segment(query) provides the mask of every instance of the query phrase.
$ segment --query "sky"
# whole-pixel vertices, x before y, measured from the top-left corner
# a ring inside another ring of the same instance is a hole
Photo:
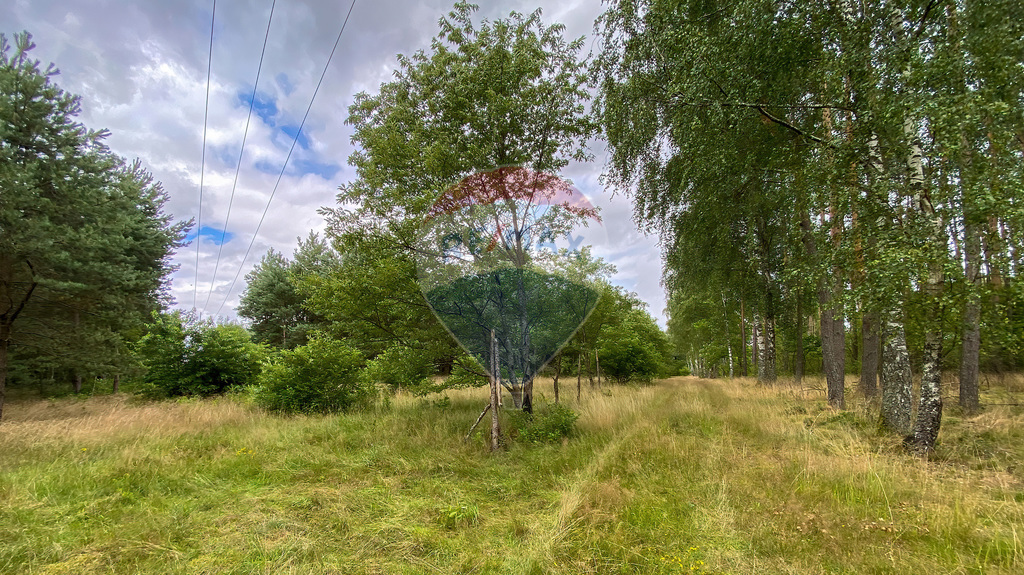
[[[273,0],[221,0],[217,3],[210,61],[210,30],[213,0],[6,0],[0,3],[0,32],[9,38],[25,29],[34,36],[33,58],[59,67],[58,85],[82,98],[80,121],[90,128],[111,130],[107,143],[116,154],[142,162],[169,194],[166,210],[177,220],[196,219],[189,245],[175,253],[171,292],[177,307],[231,320],[245,285],[244,277],[270,247],[290,257],[300,238],[325,229],[318,207],[334,206],[337,187],[357,177],[346,161],[353,150],[347,110],[357,92],[376,93],[397,66],[397,56],[427,49],[438,28],[438,20],[451,10],[451,0],[357,0],[311,108],[310,101],[349,9],[349,0],[277,0],[268,36],[267,26]],[[638,294],[664,328],[665,295],[661,285],[661,258],[656,238],[640,233],[632,221],[632,205],[625,193],[605,189],[599,179],[608,154],[600,141],[591,143],[595,161],[568,166],[563,172],[601,211],[603,223],[586,234],[596,253],[618,268],[612,282]],[[586,37],[585,52],[593,46],[593,22],[602,9],[599,0],[480,0],[475,20],[506,17],[511,10],[528,13],[540,7],[545,24],[564,23],[567,38]],[[278,186],[274,187],[307,108],[310,112]],[[257,86],[255,83],[265,36],[268,42]],[[254,110],[246,132],[250,101]],[[207,124],[204,167],[204,116]],[[243,133],[247,140],[240,160]]]

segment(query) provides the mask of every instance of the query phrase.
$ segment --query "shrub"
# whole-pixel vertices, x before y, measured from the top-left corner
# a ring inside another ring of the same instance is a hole
[[[649,381],[657,375],[661,366],[660,355],[655,347],[635,334],[622,330],[615,332],[615,338],[610,338],[603,343],[600,349],[601,370],[621,383],[631,380]]]
[[[431,376],[434,370],[434,366],[429,355],[422,351],[416,350],[401,346],[395,346],[389,348],[367,363],[364,377],[370,381],[387,385],[394,390],[402,388],[416,391],[421,388],[430,387],[432,383]]]
[[[172,313],[156,314],[146,333],[135,347],[135,352],[146,369],[140,393],[157,397],[190,396],[206,396],[222,393],[233,387],[247,386],[255,383],[266,354],[265,348],[252,342],[248,332],[239,325],[215,325],[209,321],[197,321],[194,316],[177,311]]]
[[[376,386],[360,374],[364,361],[361,353],[344,342],[323,337],[310,339],[307,345],[280,352],[266,365],[260,378],[260,384],[253,394],[256,404],[269,410],[290,413],[326,413],[346,410],[357,405],[369,403],[375,395]]]
[[[560,404],[548,404],[535,411],[532,415],[522,412],[517,412],[513,417],[513,429],[518,428],[518,439],[530,443],[554,443],[572,435],[578,415],[569,408]]]

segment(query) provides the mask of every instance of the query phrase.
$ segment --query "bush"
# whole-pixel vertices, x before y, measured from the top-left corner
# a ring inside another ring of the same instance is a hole
[[[401,346],[395,346],[389,348],[367,363],[364,377],[370,381],[385,384],[393,390],[404,388],[415,392],[422,388],[431,388],[431,376],[434,370],[434,365],[427,353]]]
[[[266,354],[265,348],[252,342],[248,332],[240,325],[215,325],[209,321],[198,321],[191,315],[177,311],[172,313],[156,314],[153,323],[147,327],[147,332],[135,347],[135,352],[146,370],[140,392],[151,397],[206,396],[222,393],[233,387],[247,386],[255,383]]]
[[[326,413],[346,410],[358,405],[368,404],[376,394],[376,385],[360,375],[364,361],[362,354],[342,341],[319,337],[310,340],[307,345],[280,352],[266,365],[260,378],[260,384],[253,394],[256,404],[268,410],[289,413]]]
[[[518,412],[513,415],[513,430],[518,429],[518,439],[530,443],[554,443],[572,435],[578,415],[569,408],[560,404],[548,404],[539,409],[533,415],[522,412]]]
[[[660,356],[657,350],[648,342],[642,340],[636,335],[620,331],[615,333],[615,337],[605,341],[600,348],[601,370],[621,383],[632,380],[643,381],[649,381],[658,374],[661,366]]]

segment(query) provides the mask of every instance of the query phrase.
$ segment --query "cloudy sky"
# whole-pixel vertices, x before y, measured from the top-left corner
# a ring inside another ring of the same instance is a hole
[[[170,194],[168,211],[178,219],[201,218],[198,240],[178,252],[172,290],[178,306],[233,318],[245,275],[270,247],[290,255],[300,237],[325,226],[316,208],[334,205],[337,186],[356,177],[345,161],[352,151],[351,130],[344,122],[355,93],[377,91],[381,83],[390,80],[397,56],[426,48],[437,30],[437,21],[451,9],[451,0],[357,0],[276,193],[276,181],[350,6],[349,0],[279,0],[276,4],[253,113],[241,162],[239,156],[272,0],[220,0],[216,5],[205,170],[201,170],[212,0],[6,0],[0,3],[0,34],[30,31],[37,46],[33,56],[62,70],[57,82],[65,89],[82,96],[82,120],[88,127],[110,129],[109,146],[117,153],[130,159],[139,157]],[[660,257],[655,238],[642,236],[632,223],[629,198],[605,191],[598,181],[606,156],[602,144],[594,143],[596,162],[571,166],[563,173],[602,210],[603,229],[590,231],[596,253],[617,266],[614,282],[640,295],[664,327],[664,295],[660,283]],[[569,37],[587,36],[587,50],[592,44],[594,19],[602,9],[598,0],[521,0],[494,2],[479,0],[478,20],[542,8],[544,22],[565,24]],[[254,240],[254,232],[265,210],[267,215]],[[200,213],[200,180],[204,188]]]

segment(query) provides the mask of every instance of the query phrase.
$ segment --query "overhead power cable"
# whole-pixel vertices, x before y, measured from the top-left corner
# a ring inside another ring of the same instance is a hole
[[[224,237],[226,235],[238,179],[252,114],[254,107],[261,72],[276,4],[276,0],[273,0],[269,17],[255,81],[246,122],[238,161],[231,191],[225,219],[222,229],[222,235],[209,292],[203,309],[205,313],[213,293],[223,251]]]
[[[205,169],[205,161],[208,121],[209,103],[209,99],[212,69],[212,54],[216,8],[216,0],[213,0],[213,7],[211,18],[210,36],[208,62],[208,71],[204,120],[199,200],[197,219],[196,236],[196,260],[194,286],[194,296],[193,309],[197,308],[197,297],[199,268],[200,250],[202,227],[202,211]]]
[[[236,273],[216,313],[218,315],[227,301],[242,270],[261,227],[269,210],[270,205],[285,173],[289,161],[309,114],[315,99],[325,77],[354,7],[356,0],[352,0],[350,7],[323,70],[306,110],[294,137],[280,172],[255,231]]]

